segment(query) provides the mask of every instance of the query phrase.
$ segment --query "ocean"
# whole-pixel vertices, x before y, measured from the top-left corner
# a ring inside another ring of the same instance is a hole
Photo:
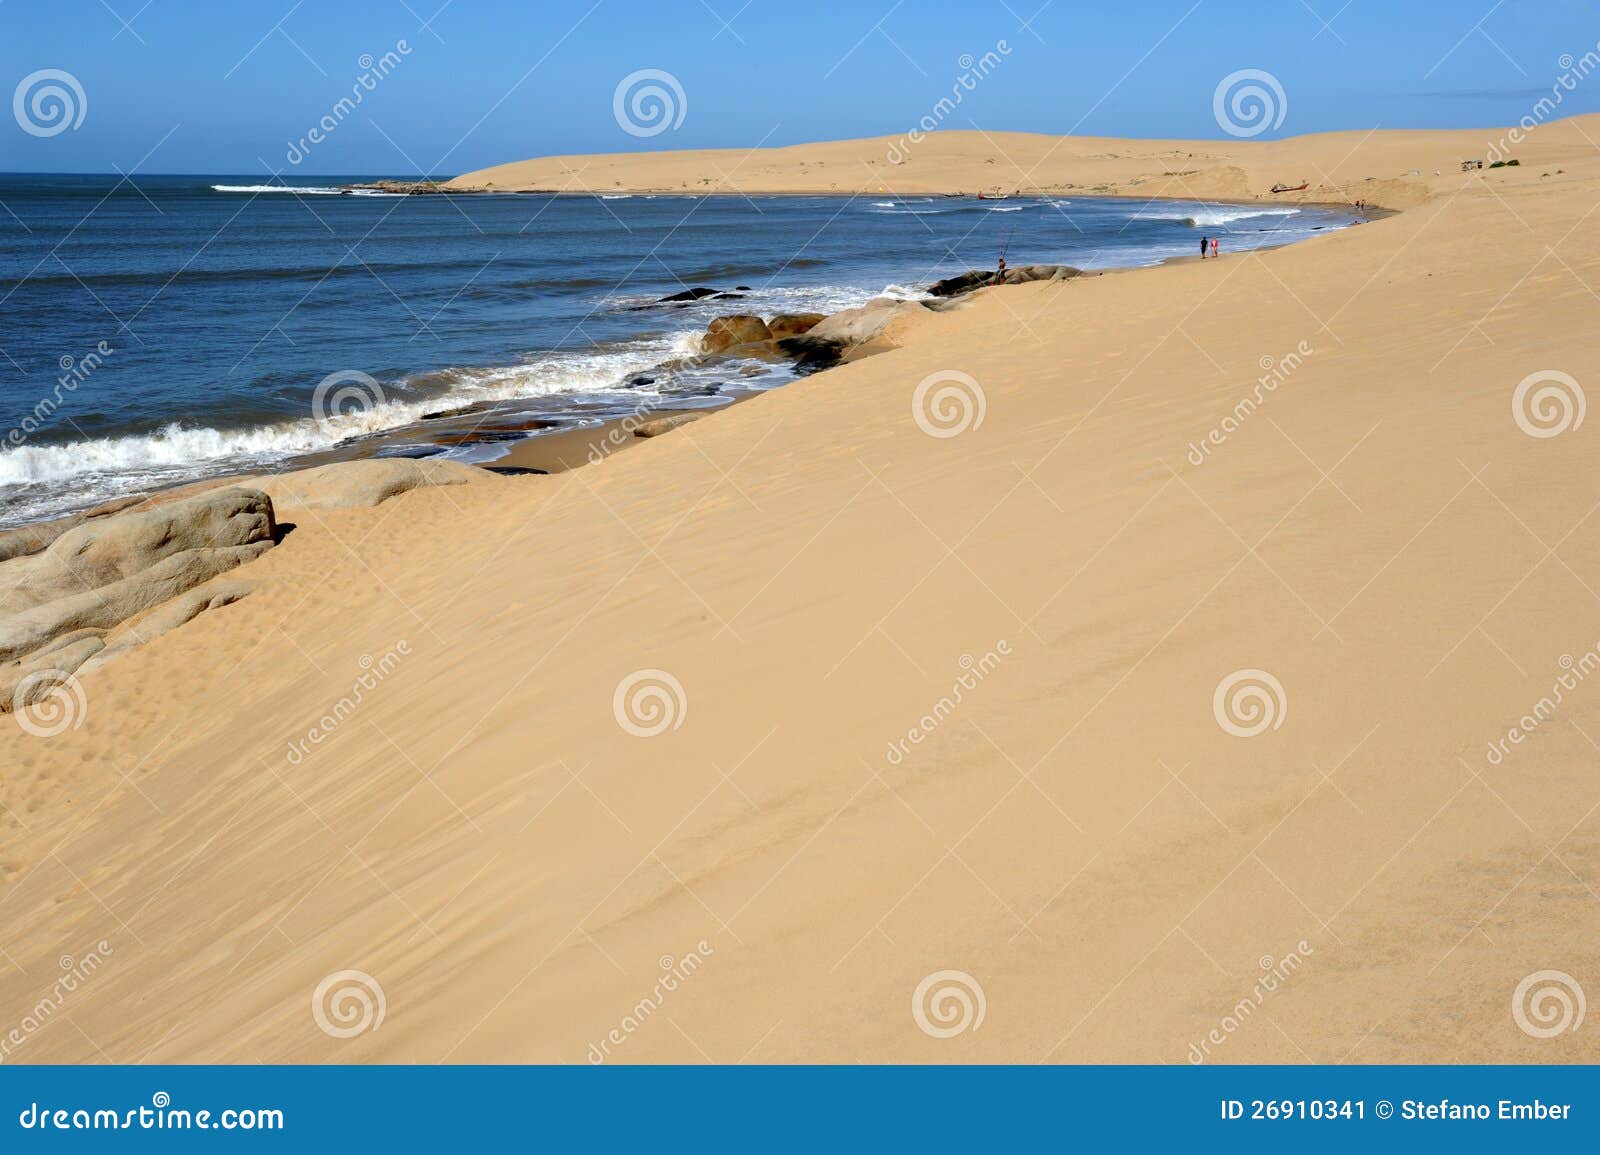
[[[1136,267],[1196,253],[1201,234],[1221,235],[1224,252],[1279,245],[1356,222],[1355,214],[1335,208],[1082,198],[823,197],[341,194],[335,186],[363,178],[326,178],[291,188],[236,176],[0,176],[0,527],[42,520],[119,496],[218,474],[283,468],[306,456],[381,440],[380,453],[493,462],[511,437],[606,420],[645,408],[721,406],[737,392],[777,387],[793,379],[793,368],[768,362],[683,364],[710,318],[725,313],[832,312],[884,294],[913,299],[934,279],[996,264],[1063,263],[1088,268]],[[444,446],[429,440],[425,414],[492,404],[494,429]],[[700,285],[729,294],[722,299],[664,306],[660,298]]]

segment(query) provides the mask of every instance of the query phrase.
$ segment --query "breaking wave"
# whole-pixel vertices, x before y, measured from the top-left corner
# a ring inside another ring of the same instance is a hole
[[[637,342],[613,352],[551,355],[523,365],[483,369],[453,369],[422,375],[390,388],[391,393],[412,392],[426,395],[389,400],[355,412],[335,413],[319,421],[311,416],[248,427],[221,428],[170,423],[152,432],[50,445],[26,445],[0,452],[0,487],[65,482],[88,477],[173,471],[199,476],[225,467],[278,462],[285,457],[332,448],[344,442],[408,425],[433,410],[479,402],[528,398],[560,393],[591,394],[619,390],[629,378],[670,358],[698,352],[699,333],[685,332],[655,340]]]
[[[1297,215],[1301,210],[1294,208],[1236,208],[1192,209],[1145,211],[1136,214],[1135,219],[1179,222],[1191,227],[1215,227],[1258,217],[1285,217]]]

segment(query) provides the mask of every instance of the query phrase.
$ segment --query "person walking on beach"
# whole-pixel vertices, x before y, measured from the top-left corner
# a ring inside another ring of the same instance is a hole
[[[1210,242],[1211,246],[1211,255],[1213,259],[1217,259],[1220,255],[1219,250],[1220,238],[1213,237]]]
[[[1202,261],[1206,258],[1208,247],[1210,243],[1209,238],[1203,235],[1200,244],[1200,253]]]

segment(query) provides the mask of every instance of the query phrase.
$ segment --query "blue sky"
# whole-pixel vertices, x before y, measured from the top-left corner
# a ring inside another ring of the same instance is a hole
[[[31,73],[56,68],[76,78],[87,105],[80,125],[50,136],[29,135],[10,117],[0,118],[0,170],[346,174],[443,175],[534,155],[655,148],[744,147],[906,132],[957,82],[963,55],[980,57],[1004,40],[1011,51],[944,123],[949,127],[1134,136],[1221,137],[1211,100],[1221,78],[1243,68],[1271,72],[1286,94],[1284,123],[1263,138],[1342,128],[1486,126],[1514,122],[1556,80],[1562,55],[1582,56],[1600,41],[1600,4],[1581,0],[1132,0],[1118,3],[1059,0],[808,0],[565,0],[535,4],[493,0],[5,0],[0,3],[0,91],[11,93]],[[671,73],[685,94],[682,124],[648,138],[627,134],[613,116],[613,94],[622,78],[644,68]],[[286,160],[291,148],[357,84],[363,56],[394,52],[402,40],[409,51],[296,166]],[[1599,74],[1567,99],[1564,112],[1600,110]]]

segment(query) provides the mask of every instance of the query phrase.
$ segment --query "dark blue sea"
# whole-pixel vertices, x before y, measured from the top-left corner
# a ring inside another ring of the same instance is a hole
[[[987,201],[948,198],[468,195],[447,197],[339,193],[337,177],[309,187],[259,186],[246,177],[0,176],[0,526],[39,520],[110,498],[218,473],[279,468],[301,457],[381,437],[385,452],[431,454],[424,413],[494,402],[499,421],[521,414],[525,425],[592,423],[647,407],[721,405],[736,391],[780,386],[793,377],[786,365],[713,363],[660,374],[650,370],[690,354],[710,317],[729,312],[834,311],[885,294],[915,299],[931,280],[995,262],[1003,247],[1009,264],[1064,263],[1093,268],[1147,265],[1196,252],[1203,232],[1221,236],[1227,252],[1287,243],[1357,219],[1339,209],[1082,198]],[[486,463],[504,451],[504,439],[451,445],[443,454]],[[735,295],[681,307],[659,306],[659,298],[698,285]]]

